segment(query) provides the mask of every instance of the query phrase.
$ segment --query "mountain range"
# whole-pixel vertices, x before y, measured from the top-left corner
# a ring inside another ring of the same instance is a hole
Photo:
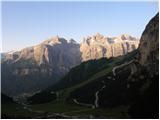
[[[25,94],[33,94],[38,91],[46,88],[55,83],[62,78],[65,74],[69,72],[70,69],[76,66],[85,61],[98,59],[101,58],[109,58],[118,56],[126,54],[136,49],[139,44],[139,40],[129,35],[124,34],[117,37],[105,37],[99,33],[96,34],[83,39],[83,43],[79,44],[73,39],[67,40],[58,36],[53,37],[37,45],[30,47],[25,48],[19,51],[15,51],[2,54],[2,92],[10,96],[15,96]]]

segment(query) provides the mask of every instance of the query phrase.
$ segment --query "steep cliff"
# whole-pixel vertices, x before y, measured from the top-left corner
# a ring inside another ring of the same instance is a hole
[[[147,67],[150,72],[156,72],[156,71],[158,72],[159,56],[159,14],[157,14],[148,24],[145,29],[145,31],[144,31],[140,40],[140,44],[138,49],[139,51],[139,60],[140,64]]]
[[[90,37],[84,38],[83,42],[81,43],[80,50],[82,53],[82,60],[85,61],[92,59],[98,59],[104,57],[108,58],[113,57],[115,57],[126,54],[129,52],[133,51],[133,50],[137,49],[137,48],[139,44],[139,40],[131,36],[127,35],[124,34],[117,37],[109,38],[110,37],[105,37],[102,35],[98,33],[97,34]]]

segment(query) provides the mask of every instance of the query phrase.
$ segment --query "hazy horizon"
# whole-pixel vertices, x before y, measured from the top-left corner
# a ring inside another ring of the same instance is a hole
[[[146,25],[151,18],[157,14],[158,10],[158,2],[2,2],[2,36],[3,52],[21,49],[25,47],[32,46],[41,42],[46,39],[57,35],[63,37],[67,39],[72,38],[78,42],[82,41],[82,38],[87,36],[92,35],[98,32],[104,35],[109,37],[118,36],[121,34],[129,34],[135,37],[140,38],[143,31]]]

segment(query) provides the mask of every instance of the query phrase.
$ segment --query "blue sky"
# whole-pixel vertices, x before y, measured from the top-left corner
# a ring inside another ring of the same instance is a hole
[[[78,42],[82,41],[83,37],[94,34],[98,32],[106,36],[117,36],[124,33],[132,35],[136,37],[140,37],[146,25],[149,21],[158,11],[158,2],[2,2],[2,39],[3,51],[7,51],[19,49],[37,44],[41,42],[46,39],[56,35],[67,38],[67,39],[72,38]]]

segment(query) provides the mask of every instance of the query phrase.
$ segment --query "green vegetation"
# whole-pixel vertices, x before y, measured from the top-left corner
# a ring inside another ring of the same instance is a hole
[[[42,104],[33,105],[30,107],[34,110],[41,110],[51,113],[59,113],[71,116],[88,116],[92,115],[96,117],[105,118],[129,118],[128,114],[127,113],[128,107],[126,106],[121,106],[110,109],[105,108],[104,110],[104,108],[100,108],[94,109],[80,106],[73,104],[59,103],[61,102],[55,102],[51,101],[53,102]]]
[[[81,116],[86,115],[92,115],[102,118],[100,117],[105,118],[112,118],[112,119],[116,118],[114,119],[119,118],[129,118],[129,116],[127,113],[126,115],[128,108],[127,106],[121,106],[114,108],[110,109],[104,108],[91,109],[84,111],[86,112],[82,111],[76,112],[71,112],[67,115],[83,115]]]
[[[73,104],[68,104],[60,102],[54,101],[51,102],[42,104],[36,104],[31,106],[32,109],[35,110],[40,110],[48,112],[59,113],[70,112],[68,111],[83,110],[88,109],[88,108],[80,106]]]
[[[27,99],[29,100],[27,101],[30,101],[30,105],[31,104],[40,104],[46,102],[52,101],[52,100],[56,99],[56,93],[48,92],[45,91],[41,93],[40,92],[40,96],[39,93],[38,93],[32,97]],[[30,100],[30,99],[31,99],[32,100]]]

